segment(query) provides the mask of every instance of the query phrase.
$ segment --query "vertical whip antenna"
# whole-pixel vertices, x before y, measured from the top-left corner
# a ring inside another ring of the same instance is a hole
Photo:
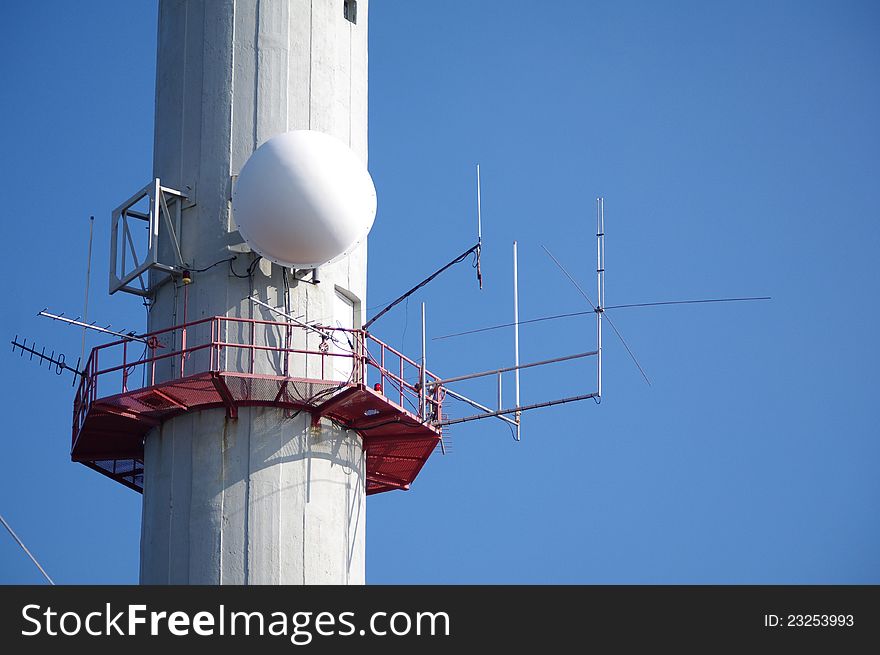
[[[514,342],[515,356],[514,360],[515,368],[515,406],[520,407],[520,372],[519,367],[520,363],[519,350],[519,318],[518,295],[518,268],[517,241],[513,241],[513,284],[514,306]],[[516,440],[519,441],[521,437],[521,412],[517,411],[515,415],[516,425]]]
[[[482,289],[481,258],[482,233],[481,210],[481,191],[480,166],[478,163],[476,166],[477,192],[477,234],[476,257],[476,268],[478,281],[480,289]]]
[[[482,238],[481,211],[481,189],[480,170],[480,166],[478,163],[476,166],[477,194],[477,240],[478,244],[481,244]]]
[[[420,377],[419,381],[420,417],[423,422],[426,420],[427,414],[426,375],[426,318],[425,303],[421,302],[421,354],[420,369],[419,373]]]
[[[92,255],[94,216],[90,216],[89,225],[89,232],[87,262],[84,298],[83,322],[88,322],[88,308],[89,296],[90,278]],[[87,332],[87,328],[83,326],[82,333],[81,351],[80,362],[85,358],[85,345]]]
[[[604,271],[604,198],[600,197],[597,200],[597,229],[596,233],[597,241],[597,304],[596,309],[597,325],[597,402],[601,402],[602,382],[602,320],[605,304]]]

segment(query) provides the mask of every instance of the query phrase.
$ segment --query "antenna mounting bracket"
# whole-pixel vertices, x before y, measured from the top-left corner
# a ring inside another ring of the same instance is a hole
[[[183,201],[188,198],[185,193],[165,186],[156,178],[112,211],[109,290],[110,294],[120,291],[148,297],[168,276],[186,269],[181,252],[180,238]],[[142,238],[136,239],[132,231],[131,218],[145,223],[148,233],[145,253]],[[149,271],[156,271],[167,275],[151,276]],[[139,255],[138,242],[141,246]]]

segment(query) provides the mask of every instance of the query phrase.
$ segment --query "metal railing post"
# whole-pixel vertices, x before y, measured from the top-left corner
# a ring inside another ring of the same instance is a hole
[[[252,319],[249,326],[251,326],[250,333],[250,359],[249,370],[250,374],[254,374],[255,354],[255,324]]]
[[[383,342],[380,348],[380,384],[382,392],[384,396],[385,382],[385,345]]]
[[[399,393],[399,405],[403,408],[404,400],[404,361],[402,357],[398,356],[399,362],[399,375],[398,379]]]
[[[128,377],[127,358],[127,341],[123,341],[123,357],[122,380],[122,392],[124,393],[128,391],[127,384]]]

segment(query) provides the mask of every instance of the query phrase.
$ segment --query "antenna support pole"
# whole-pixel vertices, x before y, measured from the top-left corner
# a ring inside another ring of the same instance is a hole
[[[93,238],[94,216],[90,216],[89,225],[88,251],[87,260],[84,298],[83,321],[88,322],[88,307],[91,267]],[[83,327],[82,333],[80,361],[85,358],[85,351],[87,328]]]
[[[477,241],[478,245],[481,245],[482,239],[481,206],[481,193],[480,170],[480,164],[476,164],[477,190]]]
[[[517,242],[513,241],[513,284],[514,306],[514,339],[515,357],[514,361],[515,367],[515,403],[516,407],[520,407],[520,372],[519,368],[520,364],[519,349],[519,318],[518,295],[518,265]],[[521,412],[515,413],[516,429],[516,439],[518,442],[521,438],[521,428],[520,424]]]
[[[419,401],[420,417],[424,422],[427,416],[426,373],[426,318],[425,303],[421,302],[421,352],[419,390]]]
[[[604,280],[604,198],[600,197],[597,200],[597,230],[596,234],[597,240],[597,305],[596,310],[597,322],[597,400],[601,402],[602,384],[602,316],[605,305]]]
[[[479,287],[482,290],[481,254],[482,238],[481,203],[481,192],[480,169],[480,165],[476,164],[477,188],[477,234],[476,257],[476,269]]]
[[[40,572],[50,585],[56,585],[52,579],[46,572],[41,565],[19,537],[13,530],[3,517],[0,514],[0,524],[2,524],[20,547],[33,563],[38,568]]]

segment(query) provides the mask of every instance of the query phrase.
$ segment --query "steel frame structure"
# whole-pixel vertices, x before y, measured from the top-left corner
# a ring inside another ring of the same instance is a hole
[[[183,192],[161,185],[160,179],[156,178],[132,196],[113,211],[111,223],[109,291],[111,295],[118,291],[144,296],[151,295],[157,283],[151,284],[148,272],[154,270],[170,274],[182,271],[185,267],[180,246],[181,220],[183,201],[188,198]],[[148,229],[147,251],[144,261],[139,260],[137,247],[129,223],[129,218],[146,222]],[[159,241],[163,223],[168,233],[174,256],[174,263],[161,262],[159,258]],[[149,208],[146,213],[135,208],[144,198],[149,198]],[[123,240],[120,249],[120,236]],[[137,286],[131,284],[136,280]]]

